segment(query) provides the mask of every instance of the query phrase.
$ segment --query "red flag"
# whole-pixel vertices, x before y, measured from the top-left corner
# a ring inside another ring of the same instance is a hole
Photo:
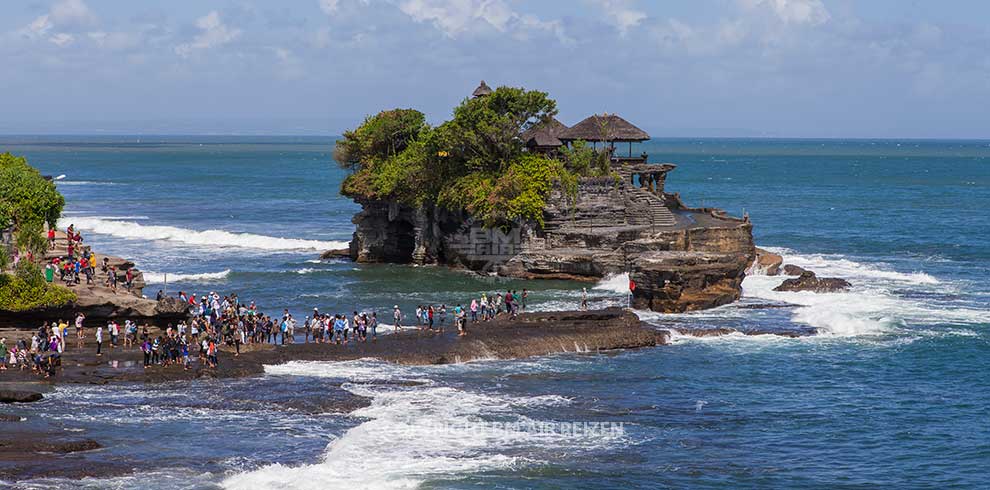
[[[629,289],[630,291],[634,291],[636,287],[636,285],[634,281],[630,279],[629,284]]]

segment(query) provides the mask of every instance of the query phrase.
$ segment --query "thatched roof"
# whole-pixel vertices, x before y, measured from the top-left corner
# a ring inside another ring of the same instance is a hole
[[[562,142],[558,137],[562,132],[568,129],[567,126],[562,123],[555,118],[551,118],[549,121],[535,125],[522,133],[521,138],[527,146],[552,147],[562,146]]]
[[[644,141],[651,138],[647,133],[617,115],[608,113],[601,115],[592,115],[558,135],[559,139],[565,141],[581,140],[590,141],[615,141],[619,142],[636,141]]]
[[[477,88],[473,91],[472,96],[475,97],[479,97],[489,95],[493,93],[493,90],[488,86],[484,80],[482,80]]]

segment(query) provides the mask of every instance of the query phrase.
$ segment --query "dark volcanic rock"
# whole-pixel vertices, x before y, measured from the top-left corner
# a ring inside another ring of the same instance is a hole
[[[851,287],[851,284],[846,280],[838,278],[818,278],[813,272],[805,271],[797,278],[787,279],[773,291],[790,292],[809,291],[821,293],[845,290]]]
[[[0,414],[0,422],[20,422],[24,419],[21,416],[12,414]]]
[[[788,264],[783,266],[783,271],[785,275],[790,276],[799,276],[808,271],[801,267],[792,264]]]
[[[26,403],[39,401],[44,397],[41,393],[29,391],[13,390],[0,390],[0,403]]]
[[[350,249],[331,249],[333,250],[328,250],[321,254],[320,258],[324,260],[333,259],[351,259],[351,254]]]
[[[745,275],[745,271],[750,262],[749,257],[744,255],[695,252],[666,252],[644,255],[633,265],[630,278],[635,284],[633,295],[633,307],[646,308],[663,312],[682,312],[711,308],[727,304],[739,299],[741,292],[741,283]]]
[[[189,314],[189,304],[181,300],[177,297],[167,296],[156,302],[154,309],[155,314],[161,316],[173,316],[177,318],[181,318]]]
[[[467,213],[447,210],[429,204],[416,208],[396,202],[355,197],[362,210],[354,216],[355,231],[348,251],[351,258],[360,263],[442,264],[515,278],[593,281],[632,269],[651,270],[680,285],[681,291],[666,290],[663,300],[638,303],[662,311],[684,311],[718,306],[738,299],[741,292],[741,276],[754,259],[752,224],[746,219],[733,218],[714,208],[687,208],[677,195],[664,192],[665,175],[675,167],[669,164],[623,164],[616,167],[616,177],[580,179],[575,195],[556,187],[548,195],[540,224],[533,220],[514,223],[508,230],[487,228]],[[732,262],[732,266],[711,267],[700,276],[683,271],[681,253],[725,254],[721,261]],[[766,253],[760,268],[773,276],[779,272],[781,257]],[[665,271],[657,268],[669,262],[674,268]],[[324,257],[340,255],[344,251],[330,251]],[[657,289],[648,281],[644,282],[649,290]],[[668,261],[656,260],[669,253]]]

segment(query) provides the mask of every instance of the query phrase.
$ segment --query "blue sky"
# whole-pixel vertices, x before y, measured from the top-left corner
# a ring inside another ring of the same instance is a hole
[[[0,3],[0,56],[3,62],[0,133],[215,133],[338,134],[368,114],[392,107],[417,107],[437,123],[484,78],[491,85],[509,84],[548,91],[558,102],[561,121],[571,124],[594,112],[617,112],[656,136],[720,136],[990,138],[990,23],[990,2],[974,0],[579,0],[561,1],[465,0],[172,0],[165,2],[121,0],[13,0]]]

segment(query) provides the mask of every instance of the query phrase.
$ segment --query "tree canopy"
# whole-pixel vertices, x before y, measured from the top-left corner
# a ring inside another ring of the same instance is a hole
[[[0,157],[0,228],[6,228],[12,225],[16,228],[29,227],[40,227],[46,223],[54,227],[64,206],[64,198],[56,189],[54,183],[44,178],[37,169],[30,166],[25,158],[3,153]]]
[[[526,151],[520,135],[534,125],[547,121],[557,114],[556,102],[544,92],[500,86],[488,96],[466,99],[454,110],[452,119],[434,127],[427,125],[421,112],[409,109],[385,111],[367,118],[361,126],[345,133],[335,146],[334,157],[341,166],[355,171],[342,183],[342,193],[351,198],[393,200],[411,206],[437,205],[452,210],[466,210],[489,226],[503,226],[516,219],[527,219],[542,223],[545,200],[555,185],[565,184],[568,189],[576,187],[576,177],[563,162]],[[589,164],[578,173],[584,176]]]

